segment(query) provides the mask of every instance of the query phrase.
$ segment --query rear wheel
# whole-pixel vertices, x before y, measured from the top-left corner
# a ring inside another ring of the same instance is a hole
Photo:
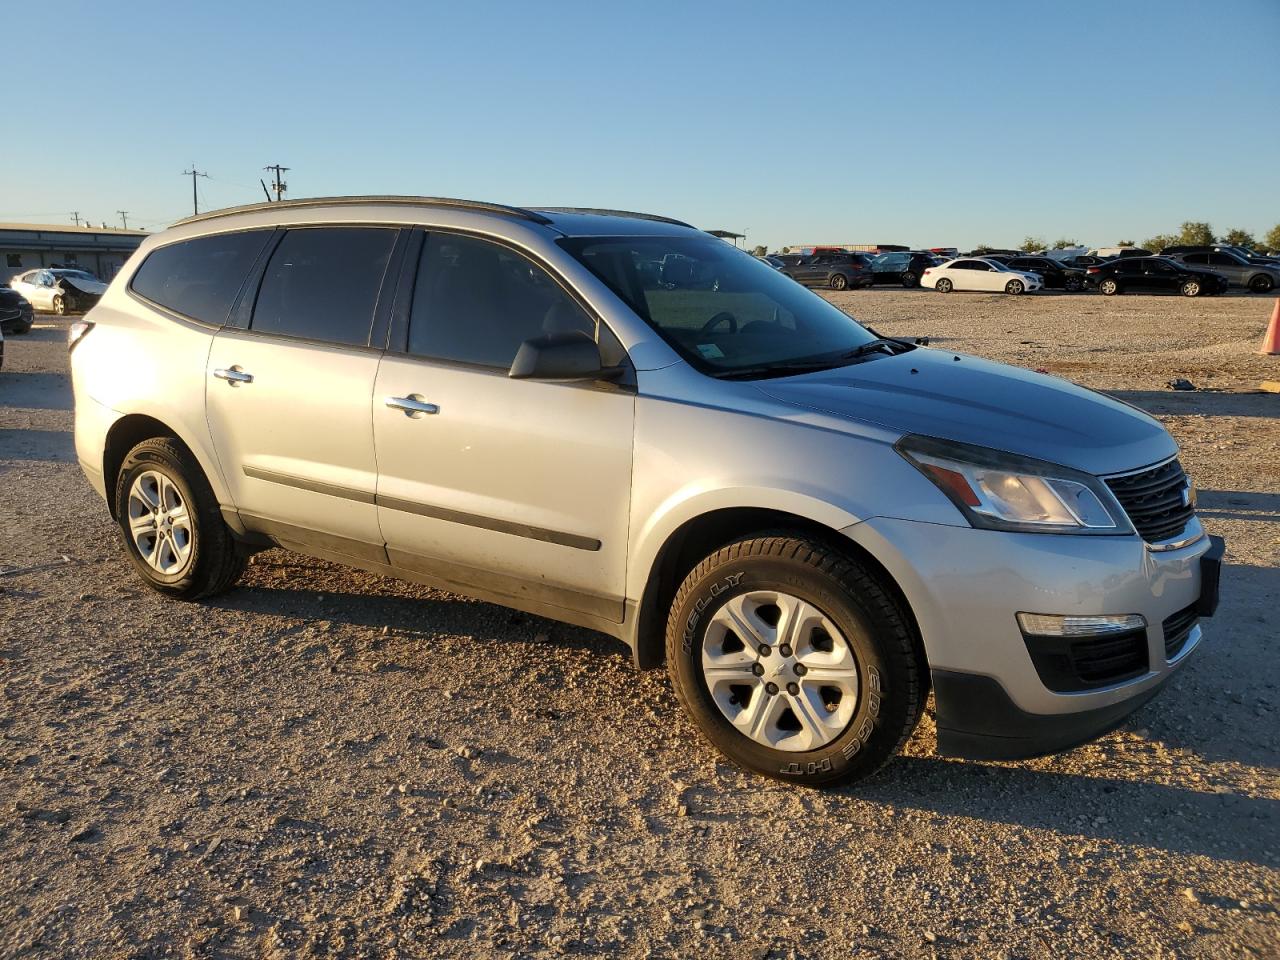
[[[117,478],[115,493],[116,514],[131,562],[147,585],[167,596],[192,600],[224,591],[233,585],[243,571],[245,556],[222,519],[217,500],[195,458],[188,449],[170,437],[147,439],[133,448],[126,457]]]
[[[738,541],[705,558],[684,580],[671,607],[666,640],[667,665],[678,697],[703,734],[727,757],[742,767],[775,778],[812,786],[857,780],[874,772],[896,752],[917,724],[927,692],[920,656],[905,616],[878,577],[845,555],[803,536],[777,536]]]
[[[1102,281],[1099,285],[1099,289],[1101,293],[1108,296],[1117,295],[1120,291],[1119,284],[1114,280],[1109,278]]]
[[[943,278],[938,280],[935,286],[935,291],[943,293],[950,293],[953,289],[953,282],[946,278]]]
[[[1200,282],[1195,280],[1190,280],[1182,284],[1180,291],[1183,296],[1190,297],[1195,297],[1201,295],[1202,289]]]
[[[1005,293],[1012,295],[1019,295],[1023,293],[1025,289],[1023,281],[1015,279],[1009,281],[1005,287]]]
[[[64,297],[61,295],[55,295],[52,301],[52,310],[57,315],[65,315],[66,311],[66,303]]]
[[[1249,289],[1256,293],[1266,293],[1273,289],[1275,285],[1274,281],[1271,277],[1264,275],[1260,275],[1252,278],[1249,284]]]
[[[829,278],[829,285],[832,290],[843,290],[847,288],[848,284],[848,279],[844,274],[836,273]]]
[[[904,287],[911,288],[918,286],[919,282],[919,279],[915,273],[911,271],[905,271],[901,276],[901,282]]]
[[[1066,279],[1064,282],[1064,289],[1068,292],[1077,292],[1081,289],[1082,284],[1079,278],[1072,277]]]

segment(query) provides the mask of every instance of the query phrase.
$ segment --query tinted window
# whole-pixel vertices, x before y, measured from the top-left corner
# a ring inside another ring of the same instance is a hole
[[[409,332],[410,354],[508,369],[523,341],[544,335],[577,331],[596,340],[596,322],[544,269],[512,250],[487,241],[463,236],[435,233],[427,237],[416,278]],[[618,362],[617,351],[601,346],[606,364]],[[659,264],[657,270],[675,270],[677,265]]]
[[[1197,264],[1201,265],[1209,263],[1209,254],[1187,254],[1182,257],[1183,261],[1189,264]]]
[[[272,234],[270,229],[201,237],[160,247],[148,256],[131,281],[131,289],[151,301],[185,316],[206,323],[220,325],[225,322],[231,306],[252,264]]]
[[[1213,264],[1217,265],[1232,266],[1237,266],[1241,265],[1241,261],[1232,255],[1220,253],[1214,253],[1207,257],[1207,262]],[[1199,262],[1206,262],[1203,260]]]
[[[1148,273],[1169,274],[1176,272],[1174,266],[1162,260],[1154,259],[1146,262],[1146,270]]]
[[[326,227],[288,231],[272,255],[260,287],[250,326],[254,331],[357,345],[367,345],[374,307],[397,232],[391,229]]]

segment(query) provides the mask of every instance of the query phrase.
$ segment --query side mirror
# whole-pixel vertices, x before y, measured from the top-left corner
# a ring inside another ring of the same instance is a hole
[[[623,372],[621,367],[604,367],[597,343],[579,332],[546,335],[523,341],[509,371],[509,378],[560,381],[588,381],[616,379]]]

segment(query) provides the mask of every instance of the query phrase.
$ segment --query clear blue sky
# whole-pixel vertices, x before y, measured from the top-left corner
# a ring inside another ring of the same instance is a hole
[[[221,206],[263,199],[257,180],[268,162],[289,165],[290,195],[401,193],[471,197],[514,203],[608,206],[662,212],[705,226],[747,230],[750,243],[899,242],[921,245],[1016,244],[1028,233],[1106,244],[1173,230],[1186,218],[1262,232],[1280,221],[1280,0],[983,2],[783,3],[779,2],[513,3],[452,0],[445,3],[66,3],[28,18],[8,16],[5,73],[11,96],[0,166],[0,220],[64,221],[73,209],[101,222],[131,210],[131,222],[155,228],[190,212],[190,180],[179,176],[193,161],[212,178],[200,181],[202,205]]]

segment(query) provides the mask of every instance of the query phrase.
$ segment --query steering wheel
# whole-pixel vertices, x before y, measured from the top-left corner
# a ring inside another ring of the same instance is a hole
[[[723,323],[727,323],[730,333],[737,333],[739,328],[737,319],[735,315],[727,311],[721,311],[710,318],[701,328],[701,333],[709,333],[717,326]]]

